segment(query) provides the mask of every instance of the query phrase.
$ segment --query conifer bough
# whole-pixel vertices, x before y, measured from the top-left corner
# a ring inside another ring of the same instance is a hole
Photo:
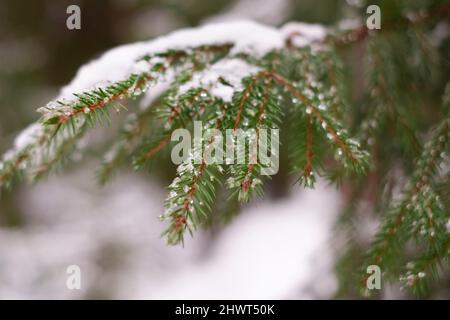
[[[252,129],[281,128],[282,148],[289,150],[291,165],[299,183],[306,187],[313,188],[318,175],[335,182],[344,177],[364,176],[370,170],[370,155],[365,149],[370,147],[370,132],[364,128],[359,131],[349,127],[347,114],[350,109],[346,102],[346,91],[339,79],[343,67],[336,54],[336,46],[349,41],[352,32],[342,34],[318,25],[290,23],[278,29],[251,22],[235,22],[182,30],[154,40],[120,47],[105,53],[102,57],[83,66],[70,84],[63,88],[56,99],[38,110],[42,115],[40,121],[30,126],[17,137],[14,147],[4,155],[0,168],[0,188],[9,188],[16,177],[24,176],[34,180],[41,178],[80,147],[79,143],[88,130],[101,123],[111,121],[110,113],[125,110],[130,114],[110,149],[106,154],[98,174],[99,181],[104,184],[125,159],[132,158],[133,167],[139,169],[168,147],[172,133],[179,128],[192,129],[193,121],[202,121],[204,128],[215,129],[224,132],[228,129]],[[263,194],[262,164],[209,164],[203,158],[197,164],[190,155],[178,168],[165,203],[165,211],[160,218],[169,225],[164,233],[169,244],[182,243],[186,231],[190,232],[207,223],[214,209],[216,193],[223,183],[239,201],[247,201],[255,194]],[[435,172],[442,152],[448,147],[448,118],[437,130],[437,135],[431,142],[434,154],[432,160],[424,159],[414,177],[415,185],[405,190],[405,200],[392,208],[392,213],[387,217],[370,254],[374,262],[380,264],[392,254],[391,243],[398,242],[397,235],[411,232],[405,221],[413,219],[408,210],[423,214],[429,222],[417,222],[414,230],[430,232],[427,223],[432,223],[436,241],[427,254],[441,253],[448,254],[448,235],[441,237],[448,213],[432,190],[427,175]],[[125,108],[124,101],[141,97],[141,107]],[[437,209],[439,213],[434,220],[428,213]],[[214,139],[203,139],[203,146],[207,147]],[[406,277],[417,276],[421,270],[415,270]],[[351,133],[363,138],[362,144]]]

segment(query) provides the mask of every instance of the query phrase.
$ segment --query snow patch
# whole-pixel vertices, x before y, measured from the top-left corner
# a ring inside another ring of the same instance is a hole
[[[201,87],[206,89],[214,96],[221,99],[226,102],[231,102],[232,98],[234,92],[243,90],[242,79],[258,72],[260,69],[247,63],[240,59],[228,59],[224,60],[221,60],[205,70],[194,75],[192,80],[179,87],[179,94],[183,94],[193,88],[197,88]],[[219,81],[220,78],[224,79],[228,84]]]
[[[311,44],[315,42],[324,40],[327,34],[327,30],[324,26],[317,24],[311,24],[296,22],[291,22],[284,25],[281,29],[281,33],[284,35],[286,39],[291,38],[292,44],[297,47],[304,47]]]
[[[106,52],[101,57],[86,64],[80,68],[75,77],[67,86],[63,87],[57,99],[73,99],[73,93],[85,91],[105,83],[118,81],[126,79],[132,73],[137,73],[148,70],[148,64],[142,61],[137,63],[138,59],[147,54],[163,52],[169,49],[184,49],[207,45],[233,43],[232,54],[246,52],[258,56],[262,56],[270,51],[284,46],[286,38],[295,33],[293,44],[297,46],[305,46],[313,42],[322,40],[325,36],[327,30],[322,25],[301,23],[289,23],[279,29],[250,21],[236,21],[210,24],[194,28],[182,29],[153,40],[120,46]]]
[[[277,29],[250,21],[237,21],[239,22],[210,24],[196,28],[182,29],[153,40],[120,46],[108,51],[99,58],[86,64],[80,68],[75,77],[68,85],[62,88],[58,99],[73,99],[73,93],[87,90],[105,82],[113,82],[123,80],[133,73],[148,70],[143,63],[135,63],[138,59],[147,54],[163,52],[169,49],[184,49],[206,45],[233,43],[232,53],[243,52],[248,52],[261,56],[274,49],[283,47],[284,43],[283,35]]]
[[[440,46],[446,38],[447,39],[450,35],[450,25],[447,21],[443,21],[438,24],[437,25],[433,30],[431,34],[431,39],[432,43],[436,46]]]
[[[27,147],[28,145],[35,144],[36,142],[39,138],[44,132],[44,128],[42,124],[38,123],[33,123],[21,132],[16,138],[14,142],[14,148],[17,150],[21,150]]]

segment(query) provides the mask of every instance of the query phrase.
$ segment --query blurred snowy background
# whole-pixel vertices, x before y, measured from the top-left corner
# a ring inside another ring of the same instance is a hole
[[[227,225],[217,225],[187,241],[184,247],[168,247],[160,236],[164,226],[158,220],[165,194],[164,183],[153,175],[123,171],[108,187],[100,188],[95,184],[95,170],[100,158],[94,153],[78,160],[70,170],[52,176],[36,186],[18,186],[0,199],[0,298],[50,298],[54,299],[91,298],[186,299],[287,299],[332,297],[337,288],[334,266],[333,226],[342,201],[336,189],[319,184],[315,191],[306,191],[287,182],[288,188],[273,187],[265,198],[245,206],[239,215]],[[129,42],[148,39],[184,27],[219,21],[250,19],[276,26],[292,20],[316,23],[333,24],[342,15],[351,18],[352,8],[359,1],[279,0],[207,0],[59,1],[0,1],[0,151],[5,151],[11,144],[16,132],[38,117],[34,110],[56,96],[60,87],[70,81],[79,66],[113,46]],[[69,32],[66,27],[66,9],[69,4],[79,4],[82,14],[82,30]],[[73,264],[81,266],[82,290],[66,289],[66,268]]]

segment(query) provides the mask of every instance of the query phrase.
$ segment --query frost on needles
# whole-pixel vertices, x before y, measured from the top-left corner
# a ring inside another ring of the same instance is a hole
[[[339,78],[343,71],[343,65],[337,55],[337,47],[343,43],[358,39],[351,36],[353,30],[340,32],[317,25],[290,23],[280,28],[269,27],[252,22],[246,21],[209,25],[177,31],[154,40],[122,46],[108,51],[101,57],[81,67],[72,82],[63,88],[57,98],[39,109],[42,118],[17,136],[14,147],[4,155],[0,168],[0,188],[9,188],[17,176],[36,180],[43,177],[80,147],[80,141],[89,129],[110,121],[112,113],[126,111],[129,115],[105,156],[98,172],[99,183],[106,183],[125,160],[131,158],[134,169],[144,168],[157,154],[168,149],[173,131],[182,128],[192,130],[194,121],[201,121],[206,129],[226,130],[251,129],[258,133],[267,128],[284,128],[280,133],[282,147],[289,150],[291,167],[299,184],[313,189],[317,175],[338,184],[346,177],[363,177],[370,169],[369,139],[371,134],[367,129],[355,130],[349,125],[347,115],[350,109],[346,101],[346,88]],[[223,185],[229,189],[232,197],[242,202],[247,201],[254,195],[262,195],[265,178],[261,164],[210,164],[203,157],[197,164],[189,157],[178,168],[169,189],[161,219],[168,225],[164,234],[169,244],[183,243],[185,233],[207,224],[215,208],[217,190]],[[441,208],[428,183],[423,177],[422,172],[433,172],[437,164],[424,159],[412,182],[413,186],[406,189],[403,202],[393,205],[390,214],[383,225],[368,259],[381,263],[390,244],[385,241],[397,241],[395,237],[410,232],[402,219],[412,219],[407,210],[426,215],[428,209],[414,204],[422,198],[434,208]],[[438,129],[432,147],[441,152],[448,146],[448,119]],[[141,98],[140,108],[126,108],[125,100]],[[446,251],[447,247],[438,236],[437,250]],[[205,149],[215,139],[204,139],[201,143]],[[434,229],[436,234],[445,219],[441,217]],[[410,197],[414,200],[412,209],[408,207]],[[422,231],[420,221],[416,228]]]

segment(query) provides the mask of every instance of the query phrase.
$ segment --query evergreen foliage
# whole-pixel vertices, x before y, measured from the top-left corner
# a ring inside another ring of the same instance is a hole
[[[142,169],[159,153],[169,149],[172,133],[181,128],[193,130],[194,121],[202,121],[204,129],[217,129],[225,138],[227,129],[253,131],[256,142],[263,129],[290,128],[280,132],[281,146],[289,150],[291,167],[300,186],[313,188],[318,176],[347,188],[350,200],[341,222],[349,225],[358,215],[358,200],[365,199],[371,201],[381,224],[367,253],[363,244],[355,243],[348,245],[348,254],[358,253],[359,258],[348,265],[345,254],[340,261],[342,268],[352,268],[355,263],[364,269],[371,264],[379,265],[383,271],[417,293],[423,294],[432,279],[438,279],[442,268],[449,265],[450,228],[448,155],[450,136],[450,86],[444,87],[448,80],[448,49],[430,42],[430,34],[443,17],[448,17],[449,7],[444,1],[433,1],[417,8],[414,0],[408,8],[412,10],[406,18],[402,10],[385,10],[393,16],[385,18],[382,31],[369,31],[364,25],[349,31],[330,30],[326,37],[303,46],[295,46],[295,34],[286,35],[284,47],[272,49],[262,55],[248,51],[236,52],[234,42],[205,44],[148,53],[135,62],[140,68],[122,80],[74,94],[74,98],[54,101],[39,109],[42,114],[41,120],[29,128],[4,157],[0,167],[0,188],[10,188],[17,177],[26,177],[37,180],[68,159],[88,130],[112,121],[111,113],[124,111],[131,113],[106,155],[98,172],[98,181],[105,184],[125,160],[131,158],[134,169]],[[233,163],[217,164],[208,162],[208,151],[221,136],[211,134],[194,145],[189,156],[176,170],[176,176],[169,186],[162,220],[168,225],[164,234],[169,244],[183,243],[185,233],[207,224],[214,210],[216,193],[224,187],[230,189],[230,198],[242,202],[249,201],[253,195],[262,195],[265,178],[261,173],[265,166],[260,163]],[[342,48],[364,42],[366,83],[358,102],[350,95],[349,64],[341,59]],[[224,66],[236,60],[248,69],[238,82],[227,78],[228,68],[209,86],[195,80],[220,64]],[[138,98],[168,78],[171,82],[165,91],[146,108],[135,109],[124,107],[125,101]],[[401,191],[396,191],[395,168],[399,168],[402,176],[407,181]],[[247,160],[254,156],[250,147],[251,137],[246,148],[237,151]],[[229,100],[214,90],[216,83],[223,90],[231,90],[233,97]],[[427,116],[427,108],[437,111],[438,117]],[[356,279],[362,276],[356,272],[349,272]],[[196,154],[200,155],[201,162],[194,162]],[[355,237],[349,228],[348,237]]]

